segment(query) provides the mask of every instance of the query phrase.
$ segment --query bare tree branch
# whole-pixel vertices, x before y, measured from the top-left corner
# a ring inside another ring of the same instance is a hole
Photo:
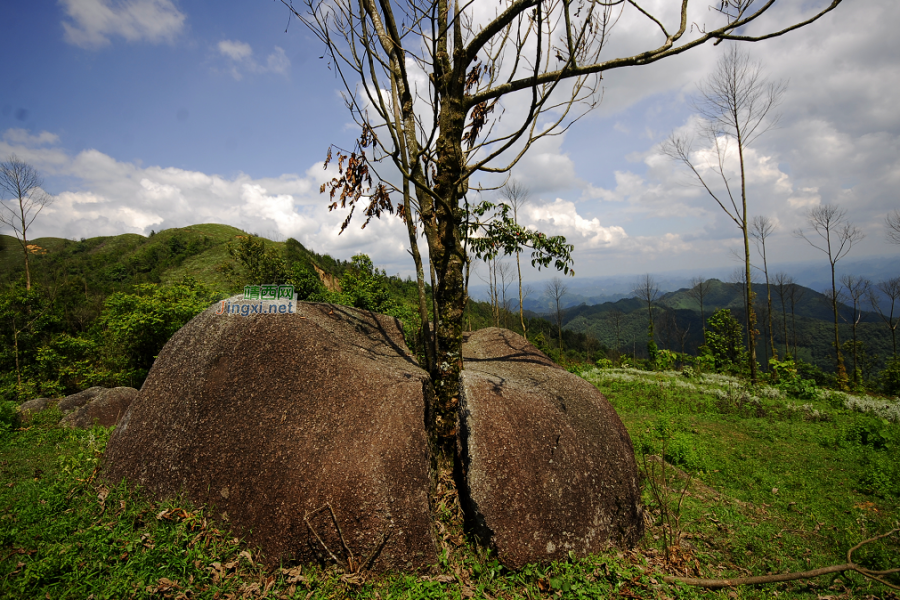
[[[668,583],[679,583],[712,589],[718,589],[743,585],[753,585],[807,579],[829,574],[851,571],[878,582],[890,588],[900,590],[900,587],[884,579],[884,575],[900,572],[900,568],[877,571],[865,568],[853,562],[852,557],[853,552],[866,545],[888,537],[900,531],[899,527],[881,535],[870,538],[861,542],[850,549],[847,553],[847,562],[843,564],[830,566],[809,571],[740,578],[710,579],[669,576],[664,577],[663,580]]]
[[[885,220],[886,232],[886,236],[891,243],[900,244],[900,210],[895,209],[887,215]]]

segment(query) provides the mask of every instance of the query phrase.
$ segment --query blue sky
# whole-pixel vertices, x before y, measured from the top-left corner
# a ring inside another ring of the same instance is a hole
[[[389,272],[411,274],[403,226],[393,219],[337,235],[342,215],[328,212],[318,188],[327,175],[320,164],[330,143],[349,146],[356,133],[340,97],[340,83],[321,57],[324,48],[297,20],[290,22],[281,1],[216,2],[161,0],[64,0],[6,3],[0,26],[0,51],[4,55],[0,101],[0,158],[14,153],[39,169],[55,202],[34,224],[33,234],[75,238],[154,230],[203,222],[224,222],[274,239],[296,238],[313,249],[344,259],[364,251]],[[525,222],[550,234],[564,234],[575,247],[575,268],[580,277],[691,269],[701,272],[735,265],[740,233],[677,165],[659,153],[659,145],[671,131],[690,127],[689,97],[712,70],[723,48],[706,47],[651,66],[606,74],[603,103],[564,135],[536,146],[512,174],[532,189]],[[900,38],[890,29],[900,18],[900,4],[887,0],[846,3],[816,24],[779,39],[746,47],[772,79],[789,79],[780,126],[759,139],[748,156],[752,213],[769,215],[779,224],[768,251],[772,263],[822,259],[814,249],[792,235],[811,205],[839,203],[868,237],[853,250],[853,257],[896,256],[898,248],[885,243],[882,222],[888,211],[900,207]],[[649,38],[646,28],[624,19],[613,32],[622,48]],[[773,19],[790,19],[801,7],[809,12],[826,2],[788,3]],[[535,281],[551,274],[528,272]],[[672,3],[650,0],[648,7]]]

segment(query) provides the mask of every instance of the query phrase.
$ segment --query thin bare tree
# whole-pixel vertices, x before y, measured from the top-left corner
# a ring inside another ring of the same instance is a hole
[[[712,285],[712,281],[704,278],[703,276],[698,276],[691,279],[691,287],[687,292],[689,296],[698,301],[700,307],[701,317],[701,321],[703,336],[703,343],[706,344],[705,314],[704,311],[704,300],[710,290]]]
[[[42,189],[43,182],[36,169],[26,163],[13,154],[4,162],[0,163],[0,207],[0,223],[11,228],[23,252],[27,290],[31,290],[31,278],[29,256],[35,249],[28,241],[28,231],[40,212],[53,203],[53,198]]]
[[[535,289],[530,285],[525,284],[521,289],[522,293],[522,300],[523,304],[526,299],[530,296],[534,295]],[[525,330],[523,330],[523,337],[525,334]],[[527,328],[527,323],[526,326]]]
[[[530,192],[527,186],[513,180],[503,187],[501,194],[505,203],[511,207],[513,215],[513,222],[519,226],[519,214],[522,209],[528,202],[530,198]],[[515,255],[518,279],[519,305],[519,314],[523,335],[527,340],[527,332],[524,319],[524,302],[520,258],[520,248],[516,247]]]
[[[786,88],[786,82],[768,82],[762,75],[762,68],[734,45],[720,59],[715,71],[706,82],[700,85],[699,96],[694,102],[695,108],[702,118],[700,133],[715,149],[715,163],[704,165],[693,153],[693,142],[689,137],[672,134],[662,148],[664,153],[687,166],[699,183],[742,232],[743,242],[746,289],[745,305],[749,370],[753,382],[757,381],[755,339],[755,316],[751,277],[750,238],[745,161],[745,151],[758,137],[776,125],[779,118],[771,113],[780,101]],[[732,145],[736,151],[740,191],[736,194],[732,189],[731,163],[733,152],[729,149]],[[703,171],[712,171],[712,177],[721,179],[721,186],[715,187]]]
[[[775,288],[779,298],[783,320],[783,327],[784,353],[786,361],[790,355],[789,346],[789,339],[787,321],[787,307],[786,298],[789,286],[794,284],[793,278],[785,272],[780,272],[775,274]]]
[[[660,295],[660,288],[651,274],[646,274],[637,280],[632,289],[632,293],[638,298],[647,304],[648,312],[648,355],[653,361],[656,347],[654,339],[654,325],[652,307],[653,303],[657,301]]]
[[[484,3],[439,0],[282,0],[283,4],[323,43],[328,66],[343,86],[346,104],[361,133],[352,149],[337,149],[337,176],[323,185],[331,208],[348,211],[342,227],[347,227],[358,205],[366,221],[396,212],[420,226],[434,271],[436,354],[432,376],[438,396],[428,424],[429,438],[443,466],[455,453],[458,424],[458,394],[462,364],[462,325],[466,302],[464,273],[469,245],[483,251],[499,242],[507,249],[531,247],[532,264],[570,272],[572,247],[563,239],[521,229],[505,221],[480,246],[469,239],[474,223],[467,196],[474,176],[509,173],[537,141],[562,133],[601,101],[603,74],[616,69],[651,64],[707,44],[726,40],[754,42],[780,36],[816,21],[840,5],[841,0],[824,0],[808,15],[784,24],[767,19],[777,0],[757,5],[748,0],[721,0],[708,13],[706,2],[682,0],[677,10],[665,15],[637,0],[619,1],[563,0],[511,0],[485,10]],[[623,18],[630,26],[652,28],[656,38],[635,53],[616,57],[609,53],[609,33]],[[410,235],[410,245],[417,244],[418,235]]]
[[[508,262],[500,262],[497,268],[497,273],[499,277],[500,302],[502,319],[504,328],[509,328],[510,304],[510,300],[507,299],[508,289],[513,280],[511,271],[512,267]]]
[[[763,371],[767,371],[769,363],[769,346],[765,340],[771,334],[771,329],[767,329],[770,323],[768,307],[763,298],[755,297],[755,308],[756,314],[762,317],[760,321],[758,332],[762,335],[763,339],[762,347],[763,357],[762,367]]]
[[[752,271],[748,286],[747,272],[743,266],[735,268],[732,272],[729,282],[740,286],[745,315],[751,310],[748,307],[748,300],[755,301],[755,294],[748,294],[747,291],[752,285]],[[748,344],[751,338],[751,331],[744,326],[745,340],[745,344]],[[755,328],[756,321],[754,314],[753,324]],[[752,337],[755,346],[755,336]],[[748,323],[745,318],[745,325]]]
[[[879,283],[875,286],[869,287],[869,300],[875,310],[880,316],[890,330],[892,342],[892,355],[896,358],[897,352],[896,331],[900,322],[900,316],[894,318],[895,306],[900,300],[900,277],[894,277]],[[882,302],[879,298],[876,288],[884,294],[890,301],[889,309],[884,308]]]
[[[834,321],[834,343],[836,355],[836,375],[841,386],[846,387],[848,379],[839,340],[839,326],[838,293],[835,274],[835,264],[848,254],[854,244],[863,239],[865,235],[860,229],[847,221],[845,210],[833,205],[821,205],[810,209],[807,213],[807,220],[812,230],[809,234],[800,229],[795,230],[794,235],[806,241],[813,247],[825,253],[829,261],[831,274],[831,287],[829,298],[833,309]]]
[[[852,302],[853,312],[851,322],[853,344],[852,348],[853,354],[853,379],[856,383],[861,380],[861,373],[859,368],[858,355],[858,347],[857,328],[862,316],[861,301],[868,293],[871,284],[869,280],[863,277],[850,274],[846,274],[839,279],[846,290],[847,295]]]
[[[789,301],[791,306],[791,323],[793,347],[794,348],[793,355],[796,361],[799,357],[799,345],[796,324],[796,311],[805,297],[808,289],[793,281],[789,284],[787,292]]]
[[[506,317],[503,313],[508,310],[506,295],[511,281],[510,265],[506,263],[498,256],[494,256],[483,261],[487,269],[487,276],[483,278],[477,269],[476,276],[483,281],[488,284],[488,296],[491,309],[492,325],[496,327],[505,326]]]
[[[624,313],[617,308],[614,308],[607,313],[607,319],[612,325],[614,330],[615,350],[618,353],[620,349],[621,341],[620,334],[622,321],[624,317]]]
[[[900,210],[896,209],[888,214],[885,219],[886,235],[890,242],[896,244],[900,244]]]
[[[568,288],[561,278],[555,276],[545,284],[545,291],[550,300],[551,306],[558,332],[559,346],[560,353],[563,349],[562,328],[564,309],[562,302],[562,298],[568,293]]]
[[[762,270],[765,278],[767,297],[767,310],[769,337],[771,351],[773,359],[777,359],[777,352],[774,339],[772,297],[769,277],[767,265],[766,240],[774,230],[775,226],[772,220],[765,216],[756,216],[753,220],[750,234],[754,241],[758,252],[763,262]]]

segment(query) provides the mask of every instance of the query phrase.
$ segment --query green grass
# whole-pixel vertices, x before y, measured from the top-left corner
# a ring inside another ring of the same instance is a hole
[[[627,369],[594,369],[585,373],[613,403],[631,434],[638,455],[664,453],[668,462],[695,476],[683,506],[682,520],[692,553],[702,565],[722,565],[724,576],[800,571],[846,562],[846,551],[860,541],[900,526],[900,426],[877,415],[850,410],[847,405],[860,406],[860,399],[837,393],[822,393],[814,400],[794,400],[775,388],[763,386],[754,389],[739,380],[717,375],[686,378],[674,373],[656,374]],[[900,545],[895,537],[892,545],[872,546],[854,556],[865,564],[900,568]],[[856,575],[839,578],[838,589],[849,586],[858,594],[878,591]],[[802,592],[805,587],[828,595],[829,578],[803,584],[782,584],[785,589]],[[645,500],[652,510],[655,502],[645,494]],[[872,403],[879,407],[897,402],[884,401]]]
[[[900,425],[846,407],[862,405],[832,394],[801,402],[771,388],[749,388],[730,378],[651,373],[621,369],[592,370],[585,373],[613,402],[631,434],[640,460],[660,481],[649,455],[663,454],[668,462],[669,501],[676,500],[689,472],[693,478],[681,506],[680,543],[666,559],[658,506],[644,477],[648,532],[638,548],[628,551],[613,549],[595,556],[509,572],[488,554],[465,542],[451,511],[441,512],[447,531],[440,539],[440,561],[432,574],[343,575],[334,568],[262,567],[259,552],[243,543],[202,509],[178,498],[159,504],[124,486],[110,486],[96,476],[109,430],[63,430],[54,425],[59,413],[42,413],[27,427],[0,436],[0,598],[361,598],[770,598],[777,592],[780,598],[898,598],[885,587],[854,574],[712,592],[662,583],[662,575],[735,576],[805,570],[845,561],[846,550],[857,542],[898,526],[897,471]],[[861,550],[856,557],[864,565],[881,568],[899,566],[900,546],[895,539]]]

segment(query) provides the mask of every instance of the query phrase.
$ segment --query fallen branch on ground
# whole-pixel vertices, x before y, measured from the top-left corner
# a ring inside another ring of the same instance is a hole
[[[865,545],[890,536],[898,532],[900,528],[896,528],[884,534],[862,541],[847,551],[847,563],[825,567],[809,571],[751,577],[711,579],[670,576],[666,576],[662,579],[668,583],[682,583],[689,585],[715,589],[745,585],[750,585],[781,582],[818,577],[826,574],[852,571],[885,585],[893,589],[900,590],[900,586],[891,583],[885,580],[883,576],[895,573],[900,573],[900,568],[877,571],[867,569],[853,562],[852,557],[853,552]]]

